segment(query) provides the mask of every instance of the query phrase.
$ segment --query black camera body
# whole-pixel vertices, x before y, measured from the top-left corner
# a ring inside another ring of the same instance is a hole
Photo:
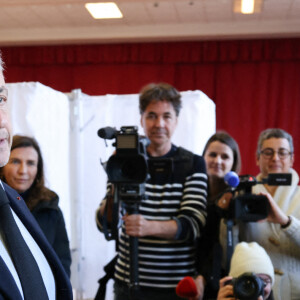
[[[147,177],[148,171],[147,159],[144,152],[145,150],[143,149],[144,145],[141,140],[138,134],[138,130],[136,126],[123,126],[120,131],[116,131],[115,137],[116,141],[115,145],[116,147],[116,154],[111,156],[107,163],[106,170],[109,180],[113,183],[120,183],[139,184],[145,182]]]
[[[234,296],[236,299],[243,300],[257,300],[258,297],[264,295],[265,282],[260,278],[253,273],[245,273],[225,283],[233,285]]]
[[[230,218],[243,221],[244,222],[255,222],[267,218],[269,211],[269,203],[267,197],[262,195],[245,194],[236,197],[232,199],[229,210]]]
[[[266,196],[252,194],[251,191],[252,187],[257,184],[262,184],[266,183],[270,185],[291,185],[291,173],[286,173],[288,174],[282,173],[276,174],[269,174],[268,178],[259,183],[254,176],[249,175],[245,175],[239,176],[239,183],[231,192],[235,195],[231,200],[228,211],[225,218],[231,219],[240,220],[244,222],[255,222],[267,218],[270,208],[269,202]]]
[[[113,144],[116,148],[115,154],[110,157],[106,164],[105,168],[109,181],[115,184],[118,188],[118,196],[126,202],[135,202],[141,199],[145,192],[144,184],[148,176],[148,164],[146,154],[146,146],[150,143],[147,138],[139,136],[137,126],[122,126],[119,131],[111,127],[102,128],[98,130],[98,136],[104,139],[115,139],[115,143]]]
[[[238,177],[238,185],[233,189],[231,191],[234,195],[230,202],[230,204],[227,212],[225,212],[225,217],[228,219],[240,220],[244,222],[255,222],[259,220],[264,219],[268,216],[269,210],[269,203],[267,197],[260,195],[256,195],[251,193],[252,186],[257,184],[256,178],[250,175],[243,175]]]

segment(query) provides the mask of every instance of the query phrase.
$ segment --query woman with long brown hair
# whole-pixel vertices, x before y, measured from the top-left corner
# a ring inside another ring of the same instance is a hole
[[[46,237],[58,256],[68,276],[70,276],[71,257],[68,238],[66,230],[64,218],[61,210],[58,205],[59,199],[58,195],[45,186],[44,169],[43,159],[39,145],[35,139],[27,136],[15,135],[13,138],[10,157],[7,165],[0,169],[0,179],[5,182],[17,191],[22,196],[33,215],[40,226]]]

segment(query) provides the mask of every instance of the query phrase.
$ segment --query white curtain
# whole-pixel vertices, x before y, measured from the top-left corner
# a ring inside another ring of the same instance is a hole
[[[70,202],[69,159],[69,148],[70,140],[69,130],[70,126],[69,109],[69,100],[68,96],[36,82],[13,83],[7,84],[13,129],[13,133],[32,136],[37,140],[40,146],[45,164],[45,172],[46,184],[54,190],[60,197],[60,205],[65,214],[66,223],[70,224]]]
[[[20,83],[8,84],[9,94],[9,100],[11,104],[14,133],[24,134],[34,136],[40,144],[45,163],[47,185],[60,195],[60,206],[63,210],[72,247],[72,275],[71,280],[77,299],[93,299],[98,287],[97,280],[104,275],[103,268],[115,254],[115,243],[106,241],[103,235],[97,229],[95,223],[95,212],[101,200],[105,194],[106,180],[106,175],[99,161],[106,161],[114,149],[111,141],[107,141],[107,148],[104,140],[98,137],[97,130],[103,127],[110,126],[118,129],[122,126],[138,126],[140,134],[144,134],[140,126],[140,117],[138,109],[138,95],[118,95],[90,96],[82,94],[80,90],[75,90],[68,94],[64,94],[38,83]],[[179,117],[178,125],[173,138],[174,144],[182,146],[198,154],[202,153],[203,147],[207,140],[215,131],[215,104],[202,91],[187,91],[182,93],[183,107]],[[112,300],[112,281],[108,287],[106,299]]]

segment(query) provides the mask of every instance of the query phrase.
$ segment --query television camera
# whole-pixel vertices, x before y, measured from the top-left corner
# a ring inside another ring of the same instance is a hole
[[[254,222],[265,219],[269,216],[270,205],[267,197],[263,195],[256,195],[251,193],[252,187],[257,184],[280,185],[291,185],[291,173],[279,173],[269,174],[268,177],[258,182],[255,176],[247,175],[238,176],[235,172],[231,171],[225,175],[224,180],[231,188],[229,190],[233,195],[227,210],[222,210],[222,216],[225,220],[227,228],[227,247],[226,270],[229,271],[231,257],[233,252],[233,226],[235,221],[238,220],[244,222]]]
[[[224,179],[225,183],[231,186],[231,191],[234,195],[230,202],[229,208],[227,212],[225,212],[225,217],[229,219],[233,219],[240,220],[246,222],[255,222],[267,218],[269,211],[269,203],[267,197],[262,195],[256,195],[251,193],[252,187],[257,184],[280,185],[291,185],[291,173],[277,173],[269,174],[267,178],[261,181],[257,181],[256,177],[249,175],[245,175],[239,176],[234,172],[231,171],[225,175]]]
[[[106,171],[109,181],[118,185],[120,198],[125,201],[134,201],[139,199],[144,193],[144,189],[143,185],[148,176],[148,165],[146,155],[146,147],[149,143],[148,139],[138,135],[138,130],[136,126],[122,126],[119,131],[111,127],[102,128],[98,130],[98,136],[104,139],[115,139],[114,145],[116,148],[115,154],[111,156],[106,164]]]
[[[122,126],[119,131],[111,127],[102,128],[98,130],[98,136],[104,139],[115,139],[114,145],[116,149],[115,153],[109,159],[106,164],[105,168],[109,181],[114,184],[113,206],[112,213],[111,229],[108,231],[107,216],[107,210],[103,217],[103,223],[104,233],[107,240],[113,239],[118,240],[119,207],[120,203],[124,204],[124,208],[128,214],[138,214],[138,209],[139,203],[145,196],[145,182],[148,177],[148,164],[146,154],[146,148],[149,143],[148,139],[144,137],[139,137],[137,126]],[[139,285],[138,264],[138,237],[129,236],[130,281],[129,286],[130,299],[134,300],[138,300]]]

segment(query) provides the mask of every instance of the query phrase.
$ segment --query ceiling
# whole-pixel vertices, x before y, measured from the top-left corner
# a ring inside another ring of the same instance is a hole
[[[300,0],[264,0],[261,13],[250,15],[237,14],[233,12],[233,0],[115,0],[124,15],[124,19],[98,20],[93,19],[85,8],[83,0],[0,0],[0,45],[4,46],[13,45],[79,44],[94,43],[106,43],[150,41],[171,41],[221,39],[255,38],[274,37],[300,37]]]

